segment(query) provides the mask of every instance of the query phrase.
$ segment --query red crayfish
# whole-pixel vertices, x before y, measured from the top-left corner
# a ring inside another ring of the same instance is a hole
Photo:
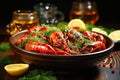
[[[70,55],[70,50],[68,46],[65,38],[64,37],[63,33],[58,31],[53,31],[49,37],[46,37],[42,35],[40,33],[44,31],[45,32],[46,30],[47,32],[49,28],[45,27],[32,27],[27,31],[28,32],[23,35],[25,36],[23,36],[18,39],[18,43],[19,43],[26,39],[26,40],[27,40],[27,41],[26,41],[25,46],[24,45],[25,50],[36,52],[44,54],[54,54],[57,55],[55,54],[60,55]],[[28,40],[27,39],[28,39],[28,34],[26,34],[34,31],[36,31],[36,32],[34,35],[34,32],[31,36],[29,35],[31,38],[35,38],[36,36],[40,36],[39,37],[43,39],[41,40],[45,40],[48,42],[46,43],[38,42],[30,41]],[[60,49],[60,47],[64,49],[65,50]],[[37,33],[39,33],[39,34],[35,34]]]
[[[81,51],[81,54],[83,51],[87,51],[91,53],[94,52],[106,49],[106,40],[103,35],[102,35],[98,33],[88,31],[84,31],[83,33],[86,37],[87,38],[92,41],[91,44],[88,45],[83,47],[80,51]]]
[[[71,55],[73,52],[78,54],[85,53],[86,51],[90,53],[91,53],[102,50],[106,49],[106,41],[103,35],[93,32],[87,31],[79,32],[75,30],[73,30],[69,32],[63,32],[56,29],[57,30],[52,30],[52,28],[44,27],[34,26],[29,29],[28,30],[24,35],[25,36],[23,36],[18,39],[18,43],[20,43],[24,40],[26,40],[26,42],[24,46],[24,49],[30,51],[36,52],[44,54],[48,54],[61,55]],[[34,42],[36,41],[31,41],[28,39],[28,35],[34,39],[36,37],[40,38],[43,40],[41,41],[46,41],[45,43],[43,42],[38,41]],[[90,41],[90,43],[86,45],[84,41],[84,39],[86,39]],[[46,34],[48,31],[49,36],[46,36]],[[29,35],[29,33],[31,33],[32,31],[32,35]],[[49,29],[51,30],[53,31],[49,31]],[[84,38],[83,36],[84,34]]]

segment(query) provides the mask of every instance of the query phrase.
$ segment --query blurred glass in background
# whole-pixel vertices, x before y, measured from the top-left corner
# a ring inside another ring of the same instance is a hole
[[[11,21],[7,26],[7,33],[11,35],[18,32],[22,30],[28,29],[30,26],[34,26],[39,24],[39,19],[36,11],[32,10],[16,10],[18,11],[14,11],[13,14]]]
[[[64,20],[64,13],[57,9],[59,8],[57,6],[50,3],[38,3],[40,4],[36,4],[33,8],[35,9],[33,10],[36,10],[38,14],[39,20],[41,23],[42,25],[43,23],[53,25],[59,22]]]
[[[89,23],[93,25],[97,23],[95,22],[97,22],[99,18],[99,14],[97,9],[97,5],[96,2],[86,1],[74,1],[72,7],[72,8],[69,14],[69,18],[70,20],[73,19],[77,18],[82,19],[85,23]]]

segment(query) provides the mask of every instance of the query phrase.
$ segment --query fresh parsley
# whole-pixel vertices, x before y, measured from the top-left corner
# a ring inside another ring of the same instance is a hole
[[[1,43],[0,46],[0,52],[3,52],[11,50],[10,49],[10,44],[8,43]]]
[[[0,57],[0,66],[4,66],[8,64],[12,64],[13,62],[13,60],[8,56],[4,56],[6,57]]]
[[[52,71],[46,71],[38,69],[35,69],[31,70],[27,73],[19,78],[19,80],[57,80],[57,78]]]

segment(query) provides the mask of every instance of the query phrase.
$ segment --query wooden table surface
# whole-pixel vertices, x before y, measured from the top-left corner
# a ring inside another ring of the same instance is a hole
[[[96,66],[84,68],[80,68],[75,71],[72,71],[72,70],[69,72],[63,73],[65,72],[57,72],[56,75],[58,79],[59,80],[120,80],[120,51],[115,51],[111,52],[111,55],[109,56],[104,60]],[[4,66],[1,66],[0,69],[0,80],[18,80],[19,78],[20,77],[15,77],[11,76],[4,70]],[[15,54],[11,51],[7,51],[9,52],[4,52],[0,53],[1,56],[0,57],[2,57],[7,56],[13,54],[11,55]],[[16,56],[13,56],[12,59],[16,62],[14,63],[18,63],[22,61]]]

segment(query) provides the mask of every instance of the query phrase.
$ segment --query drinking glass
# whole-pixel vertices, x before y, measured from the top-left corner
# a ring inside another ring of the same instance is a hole
[[[69,19],[71,20],[72,19],[78,18],[83,20],[85,23],[89,23],[93,25],[98,21],[99,17],[98,11],[97,8],[96,2],[85,1],[83,2],[73,2],[73,5],[69,15]]]
[[[39,19],[36,11],[32,10],[17,10],[13,12],[13,15],[11,21],[7,26],[7,30],[8,34],[12,35],[13,34],[18,32],[22,30],[28,29],[29,27],[34,26],[39,24]]]
[[[49,3],[40,3],[38,4],[37,4],[33,7],[35,11],[36,10],[38,13],[38,15],[41,23],[44,24],[44,23],[47,24],[53,25],[58,23],[59,22],[64,20],[64,13],[60,11],[56,5]]]

